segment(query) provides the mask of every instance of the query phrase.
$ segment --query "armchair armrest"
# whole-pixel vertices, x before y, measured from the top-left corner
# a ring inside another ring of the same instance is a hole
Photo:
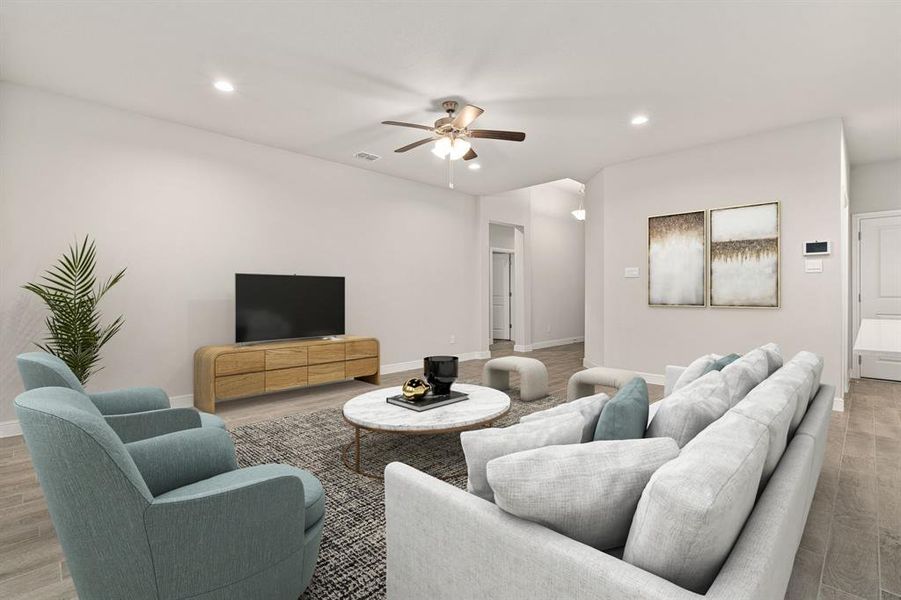
[[[292,556],[300,565],[304,544],[304,488],[295,468],[285,465],[263,465],[228,472],[156,497],[144,514],[144,522],[155,568],[160,598],[184,598],[198,596],[249,577]]]
[[[156,496],[180,487],[237,469],[234,444],[229,434],[222,429],[212,428],[194,428],[125,444],[127,449],[152,494]]]
[[[123,442],[128,443],[179,431],[201,427],[201,419],[199,414],[194,408],[168,408],[160,410],[154,410],[130,414],[110,415],[104,417],[106,421],[118,435]]]
[[[111,415],[132,413],[170,408],[170,399],[164,390],[154,387],[133,387],[123,389],[89,394],[90,398],[103,415]]]

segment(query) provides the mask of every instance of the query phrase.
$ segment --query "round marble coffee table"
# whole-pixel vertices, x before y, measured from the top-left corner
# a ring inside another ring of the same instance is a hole
[[[454,384],[452,389],[470,395],[467,400],[421,412],[415,411],[387,403],[386,398],[401,393],[401,386],[374,390],[358,396],[347,402],[343,408],[343,417],[354,429],[354,439],[343,448],[342,457],[344,464],[356,473],[374,478],[382,476],[364,472],[360,465],[360,448],[361,430],[395,433],[409,435],[434,435],[468,430],[490,425],[509,411],[511,403],[508,395],[501,391],[486,387],[469,384]],[[355,451],[353,463],[349,462],[347,454],[352,446]]]

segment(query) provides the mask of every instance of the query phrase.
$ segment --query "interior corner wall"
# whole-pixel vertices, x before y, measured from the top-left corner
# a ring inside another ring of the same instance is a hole
[[[588,367],[605,365],[604,343],[605,333],[605,311],[604,284],[605,261],[604,234],[604,171],[600,171],[586,183],[585,202],[586,216],[584,238],[585,247],[584,278],[585,293],[584,308],[585,337],[584,346],[584,366]]]
[[[42,336],[44,311],[38,300],[19,286],[40,276],[79,235],[91,234],[97,242],[99,275],[127,266],[125,277],[102,302],[105,319],[124,313],[125,326],[103,351],[103,366],[89,387],[98,390],[140,384],[161,386],[172,396],[191,394],[194,350],[202,345],[234,342],[234,273],[253,272],[346,276],[347,332],[380,338],[383,364],[413,361],[430,354],[464,354],[480,350],[481,331],[477,316],[479,281],[475,269],[479,237],[476,197],[326,161],[21,86],[0,83],[0,389],[0,423],[15,418],[11,399],[22,390],[14,356],[34,348],[31,342]],[[435,285],[451,281],[436,294]]]
[[[853,214],[901,209],[901,160],[892,160],[860,164],[851,166],[849,180],[851,213]]]
[[[589,182],[587,211],[589,227],[586,248],[586,362],[660,375],[667,364],[685,364],[704,353],[742,352],[770,341],[779,343],[788,358],[801,349],[817,352],[825,357],[823,382],[839,385],[843,346],[842,335],[841,262],[846,251],[840,244],[841,121],[828,119],[611,166]],[[781,202],[781,308],[773,309],[649,307],[647,303],[647,217],[775,200]],[[805,273],[802,243],[807,240],[832,240],[833,253],[823,258],[823,273]],[[598,283],[591,276],[603,273],[603,324],[590,317],[597,309]],[[639,278],[624,278],[625,267],[639,267]]]

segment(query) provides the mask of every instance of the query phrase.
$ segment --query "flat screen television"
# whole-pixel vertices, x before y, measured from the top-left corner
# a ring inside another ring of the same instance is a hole
[[[341,335],[345,333],[345,279],[340,277],[254,274],[235,274],[236,317],[235,322],[235,336],[238,343]]]

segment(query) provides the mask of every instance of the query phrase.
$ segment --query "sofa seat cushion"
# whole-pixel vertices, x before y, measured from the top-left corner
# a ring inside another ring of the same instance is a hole
[[[713,365],[720,356],[713,354],[707,354],[696,359],[689,364],[684,370],[673,385],[672,392],[675,392],[693,382],[712,369]]]
[[[730,407],[734,406],[746,396],[748,392],[762,382],[768,376],[768,364],[766,352],[758,348],[748,353],[724,367],[721,371],[730,391]]]
[[[585,544],[601,550],[618,547],[625,543],[636,506],[651,475],[662,465],[678,456],[679,448],[671,438],[637,440],[601,441],[575,445],[553,446],[520,452],[491,460],[487,466],[487,475],[498,507],[521,518],[538,523]]]
[[[662,401],[646,432],[646,437],[651,438],[667,437],[675,440],[679,447],[683,447],[700,432],[723,415],[729,408],[730,397],[729,390],[721,373],[717,371],[712,371],[673,393]]]
[[[551,445],[577,444],[581,441],[584,424],[584,418],[578,413],[568,413],[501,428],[488,428],[462,432],[459,436],[466,461],[468,474],[467,491],[493,503],[494,495],[489,484],[486,471],[489,461],[506,455]]]
[[[702,595],[712,583],[727,557],[754,505],[767,450],[767,428],[757,422],[730,411],[699,434],[683,448],[680,456],[659,468],[652,476],[639,501],[625,547],[623,559],[627,562]]]
[[[604,405],[594,433],[594,440],[614,440],[639,439],[643,438],[647,426],[649,409],[649,397],[647,385],[644,379],[637,376],[627,383]]]
[[[584,421],[581,442],[592,441],[599,417],[604,406],[610,398],[607,394],[601,393],[569,401],[545,410],[535,412],[521,417],[520,423],[532,422],[549,417],[572,413],[580,415]]]

